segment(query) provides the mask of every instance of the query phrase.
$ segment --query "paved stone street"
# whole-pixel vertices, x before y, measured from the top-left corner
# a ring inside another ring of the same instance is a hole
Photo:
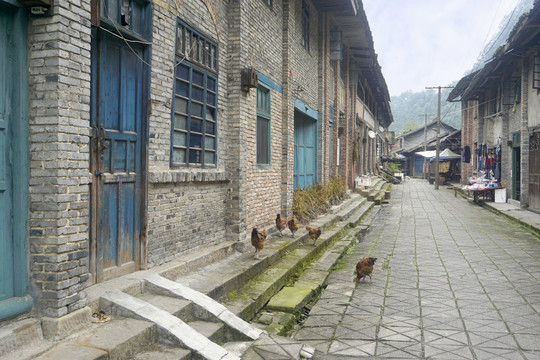
[[[412,180],[392,188],[392,199],[389,205],[384,204],[369,231],[344,259],[344,263],[330,276],[327,288],[294,338],[312,346],[325,354],[317,358],[336,359],[367,357],[390,358],[471,359],[540,359],[540,240],[524,229],[504,218],[454,195],[452,191],[443,186],[437,192],[426,180]],[[378,258],[371,281],[361,282],[355,286],[353,273],[356,261],[368,255]]]

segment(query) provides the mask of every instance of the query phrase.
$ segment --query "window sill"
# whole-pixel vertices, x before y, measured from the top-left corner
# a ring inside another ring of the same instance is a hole
[[[224,171],[214,170],[209,171],[196,169],[180,169],[182,170],[173,169],[166,171],[149,171],[149,183],[163,184],[166,183],[176,183],[199,182],[228,182],[230,181],[228,173]]]

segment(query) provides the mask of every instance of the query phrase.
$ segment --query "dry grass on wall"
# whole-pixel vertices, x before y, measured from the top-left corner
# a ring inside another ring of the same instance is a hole
[[[293,213],[301,223],[307,223],[312,219],[327,211],[332,206],[340,203],[348,196],[346,192],[347,190],[346,186],[341,177],[331,177],[328,184],[324,185],[320,183],[317,183],[309,187],[301,189],[295,189],[293,197]]]

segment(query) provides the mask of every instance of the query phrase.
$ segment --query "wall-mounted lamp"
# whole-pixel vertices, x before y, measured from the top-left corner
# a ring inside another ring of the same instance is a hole
[[[248,67],[241,70],[241,84],[242,90],[247,91],[251,88],[256,88],[258,85],[258,74],[256,70],[251,67]]]
[[[18,0],[20,3],[28,8],[32,16],[37,16],[41,17],[48,16],[52,16],[53,14],[52,7],[53,9],[53,0]]]

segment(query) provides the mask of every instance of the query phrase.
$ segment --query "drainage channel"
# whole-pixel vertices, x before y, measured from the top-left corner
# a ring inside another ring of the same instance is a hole
[[[331,272],[341,268],[345,265],[347,256],[351,253],[357,243],[362,242],[374,218],[378,212],[381,206],[374,206],[354,224],[347,226],[341,236],[320,253],[295,276],[274,296],[270,300],[261,311],[256,314],[251,323],[269,333],[284,336],[290,336],[301,327],[304,322],[309,316],[310,311],[317,302],[326,288],[326,281]]]

